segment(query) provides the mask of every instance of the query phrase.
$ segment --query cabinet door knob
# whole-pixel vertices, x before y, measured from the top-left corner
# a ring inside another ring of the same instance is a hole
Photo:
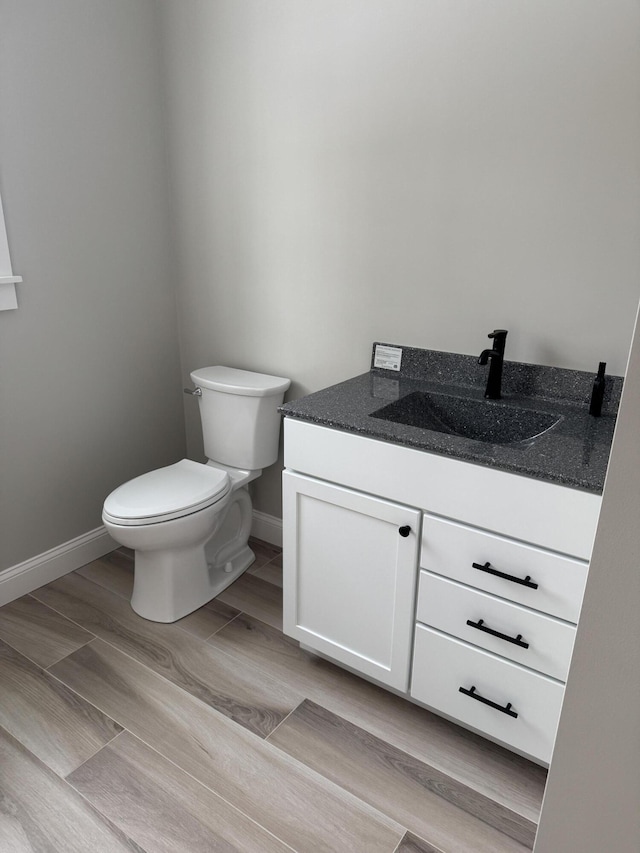
[[[411,532],[411,528],[408,524],[403,526],[399,527],[398,531],[400,535],[401,536],[407,538]]]

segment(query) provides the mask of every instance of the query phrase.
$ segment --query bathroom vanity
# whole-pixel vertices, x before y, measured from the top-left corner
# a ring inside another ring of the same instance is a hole
[[[483,371],[471,357],[403,348],[401,371],[380,368],[285,406],[284,539],[284,631],[309,649],[499,743],[544,765],[550,760],[584,590],[621,386],[620,378],[608,377],[606,401],[600,419],[587,415],[592,374],[506,362],[502,401],[483,401]],[[481,439],[463,434],[482,422],[484,407],[465,425],[455,412],[448,422],[442,409],[473,412],[476,405],[489,408],[488,432]],[[427,426],[413,424],[402,401],[415,394],[421,395],[418,416]],[[424,414],[424,394],[441,406]],[[380,414],[398,409],[402,422]],[[501,444],[492,442],[493,430],[501,430]]]

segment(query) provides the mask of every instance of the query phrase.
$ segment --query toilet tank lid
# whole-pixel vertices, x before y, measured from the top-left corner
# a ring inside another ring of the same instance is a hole
[[[192,380],[195,384],[208,389],[236,395],[261,397],[282,394],[289,388],[291,381],[285,378],[239,369],[222,366],[213,366],[194,370],[190,375]]]

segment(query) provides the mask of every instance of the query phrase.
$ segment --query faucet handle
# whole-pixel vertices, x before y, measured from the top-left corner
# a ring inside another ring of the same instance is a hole
[[[494,347],[499,353],[503,354],[505,349],[506,339],[508,332],[507,330],[498,329],[488,334],[488,338],[495,340]]]

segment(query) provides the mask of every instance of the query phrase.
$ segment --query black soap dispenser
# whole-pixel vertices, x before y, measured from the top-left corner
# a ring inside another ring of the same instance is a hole
[[[589,414],[596,417],[600,417],[601,413],[605,387],[605,376],[606,362],[600,362],[597,374],[594,380],[589,411]]]

